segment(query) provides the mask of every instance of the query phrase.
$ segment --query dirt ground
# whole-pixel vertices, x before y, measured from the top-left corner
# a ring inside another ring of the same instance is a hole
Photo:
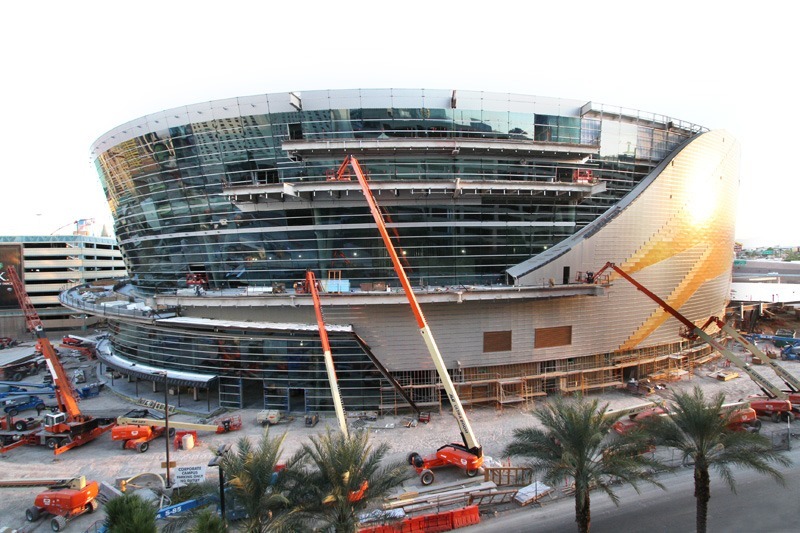
[[[117,480],[148,472],[163,473],[161,462],[165,460],[165,441],[159,438],[153,442],[149,451],[142,454],[129,450],[122,450],[119,443],[111,440],[110,435],[103,435],[95,441],[57,456],[43,447],[22,446],[0,457],[0,479],[68,477],[80,476],[114,485]],[[450,412],[434,412],[430,423],[406,428],[403,424],[404,416],[386,416],[367,424],[373,442],[390,444],[389,460],[404,461],[410,452],[430,453],[445,443],[460,440],[455,422]],[[700,368],[680,381],[668,383],[667,388],[645,399],[618,389],[591,395],[609,404],[611,409],[621,409],[643,403],[649,399],[666,399],[674,389],[686,390],[698,385],[708,393],[723,392],[728,401],[736,401],[761,391],[746,375],[724,382],[709,376],[722,365],[719,361]],[[515,429],[537,424],[532,411],[537,405],[532,403],[526,407],[505,408],[501,411],[491,407],[472,408],[466,411],[486,456],[502,460],[502,451],[511,439]],[[202,441],[192,450],[170,450],[170,459],[180,466],[206,465],[213,455],[210,450],[245,436],[256,439],[262,434],[263,428],[255,422],[257,410],[242,410],[231,413],[242,417],[244,427],[241,431],[227,434],[201,434]],[[32,524],[25,521],[25,511],[32,503],[36,494],[44,489],[40,487],[0,489],[0,525],[21,531],[49,531],[49,519]],[[309,436],[324,431],[326,426],[336,429],[335,417],[325,418],[314,428],[305,427],[302,416],[273,427],[271,433],[286,432],[284,451],[286,456],[296,451]],[[110,411],[122,413],[137,406],[106,388],[99,397],[81,401],[83,411]],[[96,514],[80,516],[68,525],[67,531],[85,531],[95,522],[103,518],[102,508]],[[437,472],[437,482],[459,479],[462,474],[457,469],[449,473],[444,469]],[[782,366],[800,379],[800,362],[778,361]],[[762,366],[763,374],[780,387],[784,386],[767,366]],[[191,422],[198,422],[197,416],[177,414],[170,419]],[[216,467],[208,467],[206,474],[207,479],[216,482],[218,473]],[[765,422],[762,431],[767,433],[779,428],[777,424]],[[405,484],[404,490],[411,490],[419,481],[415,478]],[[364,424],[351,420],[353,427]]]

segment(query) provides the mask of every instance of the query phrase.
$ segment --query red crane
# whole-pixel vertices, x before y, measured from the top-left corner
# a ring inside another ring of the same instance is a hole
[[[78,405],[78,396],[58,357],[56,352],[46,335],[43,325],[15,268],[10,266],[7,271],[21,308],[24,314],[28,329],[36,335],[37,341],[52,377],[59,412],[46,414],[43,429],[24,434],[18,442],[4,448],[4,451],[25,443],[46,445],[53,450],[56,455],[93,440],[113,427],[115,423],[101,424],[101,420],[82,413]]]

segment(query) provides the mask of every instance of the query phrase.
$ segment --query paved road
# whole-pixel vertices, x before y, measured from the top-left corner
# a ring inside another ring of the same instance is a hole
[[[737,494],[731,493],[726,484],[712,474],[711,500],[709,504],[708,531],[730,533],[779,533],[800,531],[800,447],[795,439],[790,456],[795,463],[784,471],[787,487],[781,487],[769,477],[761,476],[749,470],[736,471]],[[620,506],[616,508],[606,495],[596,492],[592,494],[591,509],[592,513],[591,532],[596,533],[638,533],[687,532],[695,530],[695,505],[692,470],[687,468],[661,478],[668,490],[664,491],[651,485],[642,486],[639,496],[630,486],[620,487],[617,492],[621,500]],[[504,533],[520,533],[524,532],[549,533],[576,531],[577,527],[574,521],[574,499],[567,498],[549,502],[539,507],[529,507],[494,518],[486,519],[479,525],[459,530],[465,532],[479,532],[500,531]]]

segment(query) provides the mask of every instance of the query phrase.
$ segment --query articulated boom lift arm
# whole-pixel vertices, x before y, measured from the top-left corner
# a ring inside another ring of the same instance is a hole
[[[348,156],[341,165],[337,173],[337,179],[345,179],[347,168],[352,168],[358,180],[391,260],[394,268],[409,302],[421,334],[430,354],[452,407],[454,415],[458,424],[464,444],[471,453],[478,457],[482,457],[482,449],[475,436],[454,386],[446,368],[442,357],[429,328],[395,248],[387,231],[382,214],[372,193],[363,171],[356,157]]]
[[[663,309],[683,324],[687,328],[688,336],[693,337],[697,326],[655,294],[649,290],[616,265],[608,261],[595,275],[595,280],[599,280],[603,272],[608,269],[612,269],[630,283],[638,290],[642,292],[659,305]]]
[[[19,304],[25,315],[27,327],[37,336],[45,360],[54,382],[55,394],[59,409],[67,415],[67,421],[81,421],[85,419],[80,410],[77,403],[77,395],[74,390],[72,384],[59,360],[54,348],[47,337],[41,320],[36,312],[22,281],[16,272],[15,268],[10,266],[7,271],[18,300]]]
[[[768,365],[784,382],[792,392],[800,392],[800,381],[777,363],[764,354],[755,344],[750,342],[735,329],[721,320],[717,317],[710,317],[703,329],[710,323],[714,323],[734,340],[742,345],[744,349]],[[760,380],[764,380],[765,384],[763,384],[753,376],[752,368],[743,361],[734,355],[732,359],[727,353],[726,356],[738,367],[744,370],[764,390],[766,385],[770,391],[763,391],[769,396],[773,396],[779,398],[784,398],[787,396],[782,391],[757,374]],[[742,368],[743,364],[747,368]]]
[[[749,342],[732,327],[716,317],[710,317],[701,328],[696,325],[613,263],[609,262],[600,269],[595,276],[597,280],[606,269],[613,270],[654,301],[663,309],[682,323],[686,328],[684,336],[690,339],[700,338],[722,354],[738,368],[745,372],[759,387],[767,396],[773,399],[786,399],[787,395],[763,376],[756,371],[740,357],[724,346],[704,331],[707,326],[713,323],[739,343],[749,352],[763,361],[770,361],[755,345]],[[769,363],[775,372],[792,388],[796,386],[800,387],[800,382],[776,364]]]
[[[347,438],[348,432],[344,410],[332,357],[330,344],[322,312],[316,277],[313,272],[309,270],[306,274],[307,291],[312,295],[319,330],[319,334],[323,349],[324,360],[330,386],[337,419],[342,432]]]
[[[168,421],[161,419],[155,419],[128,417],[124,416],[117,418],[117,425],[134,425],[143,426],[166,427]],[[170,420],[168,422],[170,429],[180,429],[206,431],[221,433],[221,426],[210,424],[204,424],[184,422]]]

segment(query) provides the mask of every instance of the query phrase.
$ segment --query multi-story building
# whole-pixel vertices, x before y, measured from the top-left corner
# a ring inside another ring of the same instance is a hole
[[[96,324],[101,318],[95,314],[87,314],[62,306],[59,300],[59,294],[69,288],[101,280],[126,277],[125,268],[120,251],[115,239],[106,237],[96,237],[85,235],[52,235],[48,236],[0,236],[0,324],[1,336],[22,337],[25,333],[25,320],[9,281],[5,279],[5,269],[10,266],[17,266],[33,304],[47,330],[81,330]]]
[[[708,350],[690,346],[680,334],[680,324],[625,282],[611,278],[592,285],[585,279],[609,261],[621,266],[693,321],[723,313],[730,285],[739,149],[731,135],[665,116],[581,101],[468,91],[387,89],[314,91],[241,97],[167,110],[132,121],[101,136],[92,151],[116,221],[115,229],[132,280],[122,293],[146,303],[141,315],[113,318],[111,344],[104,356],[111,365],[145,378],[161,368],[194,376],[181,382],[219,389],[220,404],[319,410],[332,409],[311,298],[293,288],[309,268],[324,282],[323,304],[344,403],[348,409],[392,409],[405,403],[401,391],[416,403],[441,404],[437,376],[356,180],[331,179],[347,154],[356,156],[364,167],[451,374],[465,403],[525,401],[548,393],[622,386],[627,379],[688,366]],[[74,297],[66,292],[61,299],[68,306]]]

